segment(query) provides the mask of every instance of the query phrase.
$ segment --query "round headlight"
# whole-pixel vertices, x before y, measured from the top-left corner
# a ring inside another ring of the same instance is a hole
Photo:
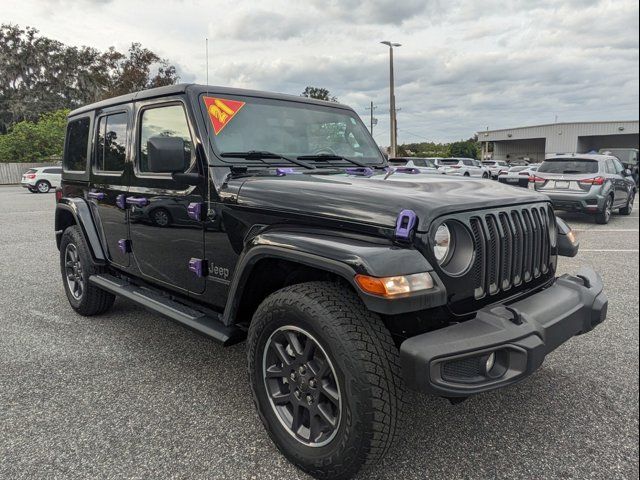
[[[434,254],[437,261],[441,264],[446,260],[449,254],[451,243],[451,234],[449,229],[446,224],[441,224],[437,229],[434,238]]]

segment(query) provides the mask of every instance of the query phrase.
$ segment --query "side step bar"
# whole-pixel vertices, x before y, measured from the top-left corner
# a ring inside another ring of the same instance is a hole
[[[204,313],[172,300],[159,295],[149,289],[133,285],[124,280],[108,274],[100,274],[90,276],[89,281],[102,289],[119,296],[125,297],[146,308],[183,324],[219,342],[225,347],[242,341],[245,337],[245,333],[240,329],[226,326],[217,318],[211,317]]]

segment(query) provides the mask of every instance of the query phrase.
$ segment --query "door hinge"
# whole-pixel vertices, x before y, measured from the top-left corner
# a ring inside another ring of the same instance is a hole
[[[116,206],[121,209],[126,209],[126,195],[124,194],[119,194],[116,198]]]
[[[119,239],[117,243],[120,250],[123,254],[130,253],[131,251],[131,241],[127,239]]]
[[[194,220],[199,221],[203,221],[205,218],[205,204],[200,202],[194,202],[188,204],[187,211],[188,217]]]
[[[208,263],[206,259],[191,258],[188,263],[188,269],[198,277],[206,277],[208,274]]]

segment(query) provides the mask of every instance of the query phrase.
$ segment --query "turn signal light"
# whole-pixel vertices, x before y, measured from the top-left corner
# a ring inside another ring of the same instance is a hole
[[[359,287],[366,293],[387,297],[416,292],[430,289],[434,287],[433,279],[429,273],[426,272],[403,276],[381,277],[375,277],[359,274],[355,276],[355,280]]]

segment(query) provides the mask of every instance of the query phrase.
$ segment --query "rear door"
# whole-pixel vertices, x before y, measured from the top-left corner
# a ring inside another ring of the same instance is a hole
[[[620,161],[616,159],[611,159],[613,169],[615,173],[614,178],[616,193],[616,203],[626,205],[628,197],[629,189],[632,183],[623,175],[624,167]]]
[[[182,293],[202,293],[205,289],[205,273],[199,275],[190,270],[190,260],[204,260],[204,223],[189,217],[188,207],[192,203],[202,203],[205,197],[202,187],[190,186],[178,183],[169,173],[155,173],[151,171],[148,160],[149,140],[158,137],[178,137],[184,141],[185,172],[197,173],[195,145],[195,132],[187,117],[187,106],[180,97],[172,100],[152,100],[136,104],[136,118],[133,173],[127,203],[129,211],[129,224],[135,267],[143,278]]]
[[[131,130],[131,106],[125,105],[102,110],[96,115],[92,157],[91,186],[87,196],[98,225],[108,259],[116,266],[127,269],[130,264],[130,247],[125,200],[129,185],[130,174],[129,149]]]

